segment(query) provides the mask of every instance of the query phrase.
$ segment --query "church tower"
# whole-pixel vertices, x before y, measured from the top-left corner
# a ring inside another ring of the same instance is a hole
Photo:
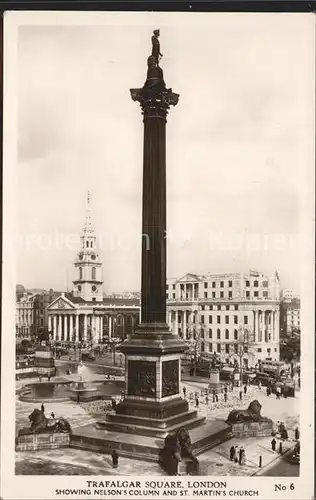
[[[73,295],[81,298],[88,302],[102,302],[103,300],[102,263],[96,250],[96,236],[91,221],[91,195],[88,191],[87,200],[87,206],[85,224],[81,238],[80,236],[81,247],[74,264],[75,270],[75,279],[73,282],[74,286],[73,291]]]

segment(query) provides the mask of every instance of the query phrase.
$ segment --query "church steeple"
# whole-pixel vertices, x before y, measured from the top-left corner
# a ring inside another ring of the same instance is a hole
[[[84,228],[80,238],[81,244],[81,248],[74,263],[76,277],[73,282],[74,286],[73,292],[74,296],[78,296],[89,302],[91,301],[100,302],[103,300],[102,262],[100,261],[96,246],[96,236],[92,225],[91,210],[91,194],[88,190],[87,197],[87,204]]]

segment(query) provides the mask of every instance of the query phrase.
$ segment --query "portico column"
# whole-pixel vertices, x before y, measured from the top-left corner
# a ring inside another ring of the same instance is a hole
[[[253,331],[254,329],[254,342],[256,342],[257,336],[258,335],[257,332],[257,326],[256,321],[257,323],[257,317],[256,310],[253,311],[254,317],[254,321],[253,319],[254,326]]]
[[[102,343],[103,335],[103,315],[101,315],[100,318],[100,326],[99,335],[99,339]]]
[[[87,341],[87,314],[84,314],[84,330],[83,335],[84,341]]]
[[[79,342],[79,314],[77,314],[75,318],[75,334],[76,342]]]
[[[261,342],[262,342],[262,312],[260,309],[258,312],[258,341]]]
[[[186,315],[187,315],[187,311],[185,311],[187,310],[183,311],[183,339],[186,339],[187,338],[186,329],[187,325],[187,321],[185,320],[187,320]]]
[[[276,311],[273,311],[272,314],[272,339],[274,343],[275,339],[275,332],[276,324],[275,326],[276,320]]]
[[[66,341],[70,340],[68,338],[68,327],[67,316],[65,313],[64,318],[64,340]]]
[[[55,314],[53,317],[53,337],[55,341],[57,337],[57,317]]]
[[[52,319],[50,313],[48,316],[48,330],[51,334],[52,326]]]
[[[109,315],[108,325],[109,327],[109,341],[111,341],[112,337],[112,319],[113,319],[111,315]]]
[[[178,337],[179,333],[178,318],[178,310],[175,310],[175,335],[177,335]]]
[[[62,330],[62,317],[60,313],[58,316],[58,334],[59,340],[61,340]]]
[[[69,338],[70,336],[70,341],[71,341],[75,340],[73,338],[73,314],[71,314],[70,317],[70,331]]]

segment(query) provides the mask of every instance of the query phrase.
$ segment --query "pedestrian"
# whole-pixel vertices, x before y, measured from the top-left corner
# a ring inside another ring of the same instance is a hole
[[[243,452],[244,452],[243,446],[241,446],[239,450],[239,465],[242,465]]]
[[[51,418],[54,419],[55,417],[55,416],[54,412],[51,412]]]
[[[51,376],[49,374],[48,376],[48,382],[50,382],[50,380]]]
[[[195,399],[195,405],[198,410],[199,407],[199,398],[196,394]]]
[[[115,399],[113,397],[111,401],[112,409],[113,410],[115,411],[116,409],[116,405],[117,407]]]
[[[216,396],[216,402],[220,401],[219,400],[218,394],[216,394],[215,398]]]
[[[247,386],[245,383],[244,388],[244,393],[246,396],[247,392]]]
[[[183,397],[186,398],[186,388],[187,387],[183,386]]]
[[[215,403],[216,399],[216,393],[214,389],[212,394],[213,398],[213,403]]]
[[[299,430],[297,426],[295,429],[295,440],[299,440],[300,436]]]
[[[276,440],[274,437],[271,442],[271,447],[274,452],[276,449]]]
[[[231,446],[230,451],[230,461],[233,461],[234,460],[235,452],[235,446]]]
[[[226,395],[228,390],[226,384],[224,388],[224,393],[226,393]]]
[[[266,389],[266,395],[269,396],[269,386],[267,386]]]
[[[118,462],[119,456],[116,450],[113,450],[111,455],[112,459],[112,466],[113,468],[117,468],[118,466]]]
[[[42,381],[42,377],[43,376],[39,375],[39,380],[40,384]]]
[[[259,379],[258,384],[258,388],[261,392],[261,383]]]
[[[205,397],[205,403],[208,408],[209,403],[209,399],[207,394]]]
[[[239,395],[239,399],[242,400],[242,396],[243,394],[242,390],[240,390]]]
[[[227,392],[225,392],[224,395],[224,400],[226,404],[227,401]]]
[[[246,453],[244,448],[242,446],[241,451],[240,465],[245,465],[246,463]]]
[[[43,402],[41,405],[41,409],[42,413],[45,413],[45,408]]]
[[[281,393],[281,388],[279,386],[277,387],[276,388],[276,396],[279,401]]]
[[[238,463],[238,448],[236,444],[234,452],[234,462],[237,463]]]

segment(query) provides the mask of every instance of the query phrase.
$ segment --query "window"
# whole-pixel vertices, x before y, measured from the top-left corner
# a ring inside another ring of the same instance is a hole
[[[227,314],[225,317],[225,323],[228,324],[229,324],[229,317]]]
[[[228,293],[228,297],[231,298],[232,298],[232,291],[229,291]]]
[[[209,315],[209,324],[213,323],[212,322],[212,317],[213,316]]]
[[[209,351],[212,352],[213,348],[212,344],[210,342],[209,347]]]
[[[246,298],[250,298],[250,291],[246,291]]]
[[[234,340],[238,340],[238,331],[236,328],[234,331]]]
[[[205,337],[203,329],[201,332],[201,338],[204,339]]]
[[[228,340],[229,338],[229,331],[227,328],[225,331],[225,339]]]
[[[262,286],[264,287],[268,287],[268,281],[263,281]]]
[[[248,316],[244,316],[244,324],[248,324]]]
[[[209,337],[211,340],[212,336],[212,330],[210,327],[209,332]]]
[[[220,322],[221,318],[220,315],[217,315],[217,323],[220,324],[221,320]]]
[[[232,287],[232,281],[229,281],[228,284],[229,287]]]
[[[220,353],[221,351],[221,344],[217,344],[217,352]]]
[[[205,306],[203,304],[201,307],[202,312],[203,311],[205,310]]]
[[[236,343],[234,346],[234,353],[237,354],[238,354],[238,346]]]
[[[226,305],[226,310],[229,310],[230,306],[228,305]]]
[[[236,315],[234,315],[234,324],[238,324],[238,316]]]
[[[93,297],[92,300],[94,302],[97,300],[95,299],[97,298]]]
[[[258,282],[256,279],[254,282],[254,287],[258,287],[259,285],[258,286]]]
[[[216,282],[212,282],[212,287],[215,288],[216,286]]]
[[[212,292],[212,298],[216,298],[216,292]]]
[[[207,288],[208,287],[208,283],[206,281],[204,284],[204,288]]]
[[[208,292],[206,292],[208,291],[204,292],[204,298],[208,298]]]
[[[247,354],[248,352],[248,346],[244,346],[244,353]]]
[[[81,267],[79,269],[79,279],[82,280],[83,271]]]
[[[248,280],[246,280],[246,287],[250,287],[250,281]]]
[[[268,291],[263,291],[263,297],[266,298],[268,297]]]
[[[211,310],[213,310],[213,305],[210,305],[209,308]]]
[[[89,242],[87,240],[86,245],[87,249],[89,246]]]
[[[276,349],[275,347],[274,352],[277,352],[277,348]]]
[[[220,329],[217,329],[217,339],[220,339],[221,337],[220,333]]]
[[[234,308],[236,310],[238,310],[238,305],[235,305]]]
[[[204,315],[201,315],[201,323],[204,324]]]
[[[262,352],[262,348],[258,348],[257,351],[258,352],[262,353],[260,352]]]
[[[173,299],[175,299],[175,293],[173,293],[172,296]]]
[[[220,298],[224,298],[224,293],[222,290],[220,293]]]
[[[203,342],[201,342],[201,351],[204,352],[205,350],[205,343]]]
[[[259,295],[258,291],[254,291],[254,297],[258,297]]]
[[[167,283],[166,288],[167,291],[169,289],[169,285]]]
[[[93,272],[91,272],[92,280],[95,280],[96,278],[96,268],[94,267],[93,266],[91,271]]]
[[[220,285],[221,288],[224,287],[224,282],[222,281],[221,280]]]
[[[92,287],[92,291],[94,292],[98,289],[97,288],[94,284]]]
[[[225,344],[225,351],[228,355],[230,351],[230,345],[229,344]]]
[[[175,284],[173,284],[173,290],[175,290]]]

